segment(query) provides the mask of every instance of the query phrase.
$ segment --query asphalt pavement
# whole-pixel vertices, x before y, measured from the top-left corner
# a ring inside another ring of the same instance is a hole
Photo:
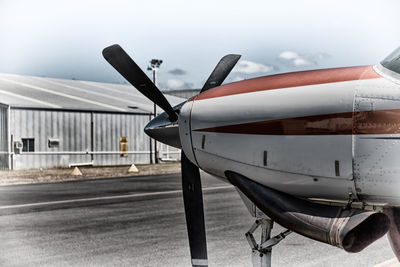
[[[0,266],[190,266],[190,261],[179,175],[161,175],[156,176],[121,178],[56,183],[4,186],[0,186]],[[251,251],[243,234],[252,226],[253,220],[234,188],[225,183],[206,174],[202,174],[204,194],[208,249],[210,266],[251,266]],[[349,254],[340,249],[314,241],[293,233],[273,249],[272,258],[272,266],[373,266],[394,258],[386,236],[382,238],[358,254]],[[276,224],[272,234],[276,234],[285,229]]]

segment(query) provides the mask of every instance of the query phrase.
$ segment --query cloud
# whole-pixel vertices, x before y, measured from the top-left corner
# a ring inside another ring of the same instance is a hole
[[[177,79],[170,79],[166,81],[165,87],[166,87],[171,90],[176,89],[188,89],[192,88],[193,84],[185,82],[181,80]]]
[[[279,59],[285,63],[288,63],[296,67],[314,66],[317,65],[317,62],[313,60],[308,56],[303,55],[299,55],[297,52],[291,51],[284,51],[278,56],[278,60]]]
[[[317,63],[308,59],[303,57],[300,57],[293,60],[293,65],[297,67],[306,66],[313,66],[317,65]]]
[[[281,62],[292,65],[292,66],[297,67],[303,67],[314,66],[318,65],[318,61],[326,59],[330,57],[330,55],[326,53],[319,53],[311,55],[303,55],[293,51],[284,51],[279,54],[278,58]]]
[[[177,75],[185,75],[187,72],[184,70],[177,68],[174,69],[167,72],[170,74],[175,75],[179,76]]]
[[[281,59],[288,60],[293,60],[297,58],[299,58],[299,56],[296,52],[290,51],[285,51],[283,52],[279,55],[280,60]]]
[[[246,60],[242,60],[236,65],[232,71],[232,72],[236,73],[249,74],[260,73],[264,73],[271,72],[277,69],[276,67],[262,64],[251,61]]]

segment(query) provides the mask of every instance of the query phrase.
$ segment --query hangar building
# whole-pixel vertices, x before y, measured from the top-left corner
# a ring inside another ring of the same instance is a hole
[[[150,143],[150,139],[143,131],[144,127],[152,117],[153,103],[143,96],[130,85],[114,84],[38,77],[7,74],[0,74],[0,169],[25,169],[63,167],[85,165],[104,166],[149,163],[154,149]],[[179,150],[162,144],[158,143],[158,158],[179,158]],[[173,105],[179,104],[184,98],[167,95],[168,101]]]

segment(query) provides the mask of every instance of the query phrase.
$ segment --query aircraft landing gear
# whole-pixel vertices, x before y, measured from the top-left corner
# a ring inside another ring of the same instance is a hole
[[[287,230],[271,238],[271,231],[273,227],[273,221],[268,218],[258,218],[249,230],[245,235],[248,242],[252,250],[252,262],[254,267],[271,267],[271,261],[272,247],[279,243],[281,241],[288,235],[292,232]],[[259,226],[261,229],[261,241],[259,245],[255,240],[253,234]]]

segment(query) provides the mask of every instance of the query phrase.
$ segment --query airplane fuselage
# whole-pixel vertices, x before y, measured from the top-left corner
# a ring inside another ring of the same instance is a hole
[[[179,119],[179,128],[182,147],[188,158],[206,172],[224,178],[224,172],[228,170],[239,173],[268,187],[300,197],[342,200],[354,199],[375,205],[379,204],[400,205],[400,83],[380,65],[308,71],[274,75],[237,82],[213,88],[190,99],[181,109]]]

